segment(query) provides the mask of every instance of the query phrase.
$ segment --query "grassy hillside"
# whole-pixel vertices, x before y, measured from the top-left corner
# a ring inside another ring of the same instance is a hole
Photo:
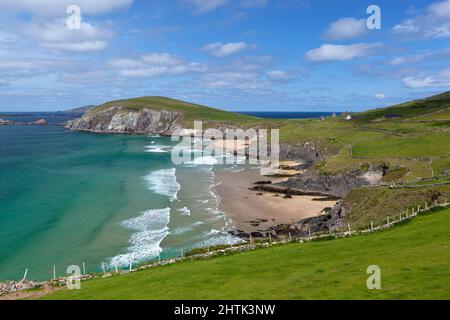
[[[151,96],[149,97],[142,97],[108,102],[99,106],[90,112],[97,112],[113,106],[122,106],[129,110],[136,111],[146,108],[157,110],[174,110],[182,113],[181,123],[190,128],[195,120],[201,120],[210,122],[233,123],[238,123],[238,124],[257,121],[257,118],[252,117],[216,109],[209,107],[164,97]]]
[[[450,92],[436,96],[391,107],[369,111],[358,114],[358,118],[348,121],[342,119],[310,120],[295,120],[280,125],[281,141],[293,144],[316,141],[323,156],[322,160],[316,167],[324,173],[339,173],[355,169],[383,164],[387,164],[393,170],[397,170],[397,176],[391,174],[391,182],[412,182],[419,178],[428,178],[443,174],[450,169],[449,165],[450,143],[450,123],[449,119],[450,109]],[[403,117],[396,119],[384,119],[385,114],[399,114]]]
[[[389,230],[368,235],[332,241],[292,244],[199,261],[189,261],[169,266],[159,267],[126,275],[84,282],[81,290],[62,290],[43,297],[46,299],[450,299],[448,287],[450,283],[450,209],[444,209],[418,217],[411,221]],[[372,291],[367,289],[366,284],[367,277],[366,270],[369,265],[378,265],[381,269],[381,290]]]
[[[441,110],[450,108],[450,92],[447,92],[427,98],[404,103],[386,108],[382,108],[373,110],[360,114],[358,121],[363,122],[370,121],[378,119],[382,119],[386,114],[397,114],[401,116],[400,120],[401,119],[417,117],[431,114],[437,112]]]

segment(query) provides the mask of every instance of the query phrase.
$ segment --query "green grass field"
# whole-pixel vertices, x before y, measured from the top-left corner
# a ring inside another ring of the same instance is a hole
[[[211,123],[219,122],[224,124],[229,123],[239,124],[256,123],[260,122],[262,120],[253,117],[221,110],[205,106],[182,101],[164,97],[151,96],[149,97],[142,97],[108,102],[97,107],[90,111],[95,113],[113,106],[120,106],[133,111],[138,111],[144,108],[156,110],[174,110],[182,113],[181,122],[186,128],[192,128],[195,120],[202,120]]]
[[[81,290],[60,290],[44,297],[44,299],[450,299],[450,209],[441,209],[424,215],[389,230],[368,235],[330,241],[291,244],[199,261],[186,261],[181,263],[114,277],[83,282]],[[381,290],[368,290],[366,286],[368,275],[366,271],[369,265],[378,265],[381,269]]]

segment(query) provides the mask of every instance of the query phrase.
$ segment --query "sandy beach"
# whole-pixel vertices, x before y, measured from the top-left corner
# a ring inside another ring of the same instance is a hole
[[[284,194],[278,194],[270,192],[263,192],[250,190],[256,181],[264,181],[271,180],[273,183],[279,181],[270,177],[260,176],[260,169],[252,169],[248,168],[244,170],[228,171],[221,170],[216,172],[216,190],[221,198],[220,209],[228,214],[234,223],[236,230],[240,230],[247,233],[251,232],[264,231],[273,226],[292,223],[310,217],[319,215],[325,207],[333,207],[337,201],[313,201],[318,197],[308,196],[294,196],[291,198],[284,198]]]

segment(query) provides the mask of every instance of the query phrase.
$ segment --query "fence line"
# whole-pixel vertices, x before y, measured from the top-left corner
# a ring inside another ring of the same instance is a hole
[[[403,212],[398,215],[398,220],[392,219],[387,215],[387,223],[375,227],[372,220],[369,228],[361,230],[352,230],[351,225],[347,224],[348,230],[333,233],[331,229],[329,233],[312,235],[310,228],[307,237],[293,237],[290,232],[283,241],[274,241],[269,231],[269,241],[265,240],[256,240],[250,236],[250,240],[240,244],[213,251],[208,247],[206,252],[192,255],[186,256],[182,248],[181,251],[182,257],[163,259],[158,255],[157,261],[139,266],[133,269],[132,263],[129,264],[129,270],[120,270],[117,265],[111,266],[109,272],[102,260],[101,265],[103,273],[102,278],[113,276],[113,270],[118,275],[152,268],[164,265],[172,264],[187,260],[204,259],[215,256],[230,253],[242,252],[254,250],[258,248],[266,248],[279,245],[298,242],[302,243],[331,238],[337,239],[348,237],[355,235],[372,233],[388,229],[407,220],[411,220],[421,213],[426,212],[439,207],[445,208],[450,205],[447,201],[439,205],[437,202],[430,206],[426,202],[424,207],[419,205],[415,211],[415,207],[411,207],[411,215],[408,208],[403,216]],[[60,286],[65,286],[69,281],[78,280],[86,280],[99,277],[98,273],[86,274],[85,265],[83,261],[83,274],[75,276],[63,277],[56,278],[56,266],[53,266],[54,279],[38,283],[32,282],[36,288],[45,285]],[[8,292],[3,292],[0,290],[0,295],[30,289],[30,287],[21,288],[18,284],[25,281],[29,270],[26,267],[24,277],[21,281],[12,284],[12,288],[16,287],[19,289]],[[0,289],[2,284],[0,281]]]

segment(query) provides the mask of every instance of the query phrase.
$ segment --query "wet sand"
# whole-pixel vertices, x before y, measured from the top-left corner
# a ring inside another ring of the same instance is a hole
[[[271,180],[274,183],[280,180],[269,177],[261,176],[259,169],[244,169],[246,170],[226,171],[217,171],[215,176],[216,190],[221,198],[220,209],[228,214],[234,223],[236,230],[241,230],[247,232],[264,231],[273,226],[292,223],[306,218],[320,215],[323,209],[327,207],[333,207],[337,201],[314,201],[312,200],[319,197],[307,196],[294,196],[288,199],[284,199],[285,194],[279,194],[268,192],[253,191],[248,189],[254,186],[254,182]]]

